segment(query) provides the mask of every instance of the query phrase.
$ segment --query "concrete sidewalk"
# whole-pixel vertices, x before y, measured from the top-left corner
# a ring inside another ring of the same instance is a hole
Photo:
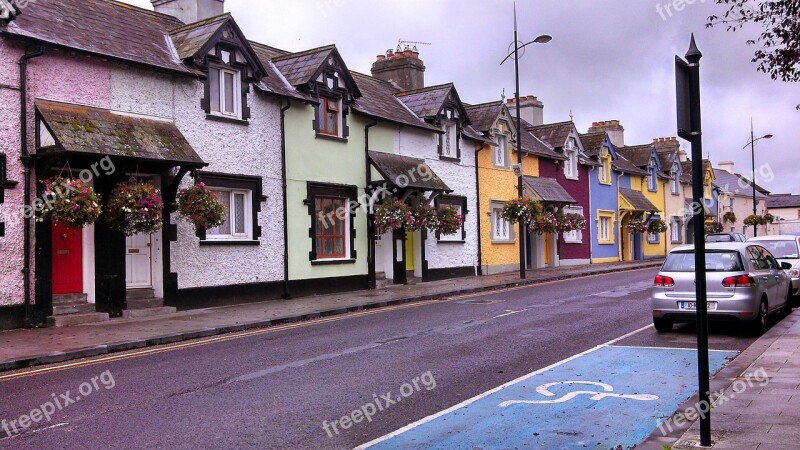
[[[711,414],[713,449],[759,449],[791,449],[800,450],[800,354],[800,309],[783,319],[715,376],[711,380],[712,401],[715,405]],[[662,425],[661,430],[656,429],[649,439],[637,449],[689,449],[700,448],[699,420],[679,425],[688,408],[696,407],[698,400],[696,395],[678,409],[678,413],[668,420],[669,426]]]
[[[662,260],[643,261],[576,266],[529,271],[526,280],[520,280],[518,273],[463,278],[412,285],[391,286],[383,289],[358,291],[339,294],[269,301],[241,305],[185,311],[169,315],[137,319],[113,319],[107,322],[63,328],[24,329],[0,332],[0,371],[5,371],[163,344],[262,327],[293,321],[345,313],[364,309],[512,287],[629,270],[659,267]]]

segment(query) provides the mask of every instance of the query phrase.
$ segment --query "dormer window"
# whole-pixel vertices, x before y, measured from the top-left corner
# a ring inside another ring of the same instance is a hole
[[[318,109],[318,115],[319,133],[324,135],[336,137],[342,137],[341,132],[342,111],[341,104],[341,99],[326,97],[320,97],[320,105]]]
[[[600,158],[601,166],[599,176],[599,183],[608,185],[611,184],[611,161],[612,159],[607,148],[603,147],[600,154]]]
[[[567,143],[564,149],[564,153],[567,158],[564,169],[565,178],[577,180],[578,178],[578,148],[574,138],[570,138]]]
[[[680,185],[679,173],[678,170],[674,169],[673,170],[671,174],[671,191],[672,195],[679,195]]]
[[[216,66],[211,66],[209,69],[208,79],[210,100],[210,114],[228,117],[236,119],[242,119],[241,72],[226,67]],[[229,52],[226,56],[230,57]],[[223,54],[228,53],[223,51]]]
[[[453,159],[455,160],[460,159],[459,138],[459,130],[458,123],[454,121],[443,121],[443,129],[444,133],[440,138],[440,157],[446,159]],[[447,115],[454,118],[452,110],[447,110]]]
[[[507,168],[508,143],[509,135],[501,134],[497,136],[497,144],[495,148],[495,153],[493,158],[493,162],[496,167],[500,167]]]
[[[655,165],[651,162],[649,169],[649,174],[647,178],[648,184],[648,190],[652,192],[657,191],[657,180],[656,169]]]

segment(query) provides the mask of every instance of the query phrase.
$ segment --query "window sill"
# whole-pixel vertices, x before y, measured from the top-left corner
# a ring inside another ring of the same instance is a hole
[[[510,245],[516,244],[516,240],[496,240],[492,239],[490,242],[493,244]]]
[[[207,114],[206,119],[208,120],[245,126],[249,126],[249,121],[236,118],[212,114]]]
[[[575,176],[569,176],[565,175],[565,179],[573,181],[579,181],[579,177]]]
[[[610,186],[613,184],[610,182],[599,181],[599,184],[602,185],[606,186]]]
[[[576,244],[580,245],[584,243],[581,241],[564,241],[565,244]]]
[[[311,266],[329,265],[348,264],[352,264],[356,263],[356,259],[320,259],[311,261]]]
[[[611,241],[605,242],[606,241],[601,241],[597,243],[600,245],[607,245],[612,246],[610,245],[615,245],[615,242]]]
[[[261,244],[260,240],[222,240],[207,239],[199,241],[201,246],[258,246]]]
[[[348,139],[342,137],[330,135],[322,133],[316,133],[316,137],[322,139],[345,143],[348,142]]]
[[[461,162],[460,158],[451,157],[440,155],[439,154],[439,159],[442,161],[453,162],[460,163]]]
[[[445,240],[437,239],[438,244],[439,243],[446,244],[464,244],[467,242],[464,240]]]

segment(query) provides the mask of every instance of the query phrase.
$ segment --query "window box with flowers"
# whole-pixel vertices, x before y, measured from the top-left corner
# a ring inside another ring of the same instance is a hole
[[[138,234],[151,234],[161,229],[163,222],[163,204],[160,191],[151,184],[143,182],[139,182],[132,177],[128,182],[118,184],[116,188],[111,192],[106,208],[106,220],[111,228],[120,232],[127,236],[132,236]]]
[[[100,216],[102,210],[100,196],[94,192],[93,188],[86,183],[78,179],[56,177],[42,181],[44,188],[42,197],[43,205],[36,218],[37,223],[49,220],[74,228],[80,228],[95,223]]]

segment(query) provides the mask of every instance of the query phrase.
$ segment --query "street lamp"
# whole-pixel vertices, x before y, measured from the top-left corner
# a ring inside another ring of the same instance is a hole
[[[771,134],[767,134],[761,137],[756,139],[754,135],[753,123],[751,118],[751,138],[749,143],[743,147],[744,150],[748,146],[752,147],[751,148],[752,168],[753,172],[752,179],[752,191],[753,215],[757,215],[756,181],[755,152],[755,142],[765,139],[770,139],[774,136]],[[758,236],[758,225],[754,225],[754,237]]]
[[[516,90],[515,94],[516,112],[517,148],[517,163],[520,169],[517,186],[519,199],[523,198],[523,178],[521,144],[522,138],[520,100],[519,51],[532,44],[546,44],[552,40],[551,35],[541,35],[529,42],[521,45],[518,36],[516,5],[514,3],[514,50],[505,57],[500,64],[502,66],[509,58],[514,57],[515,65],[515,76]],[[519,227],[519,232],[520,240],[519,247],[520,269],[520,279],[526,279],[525,223],[520,220]]]

